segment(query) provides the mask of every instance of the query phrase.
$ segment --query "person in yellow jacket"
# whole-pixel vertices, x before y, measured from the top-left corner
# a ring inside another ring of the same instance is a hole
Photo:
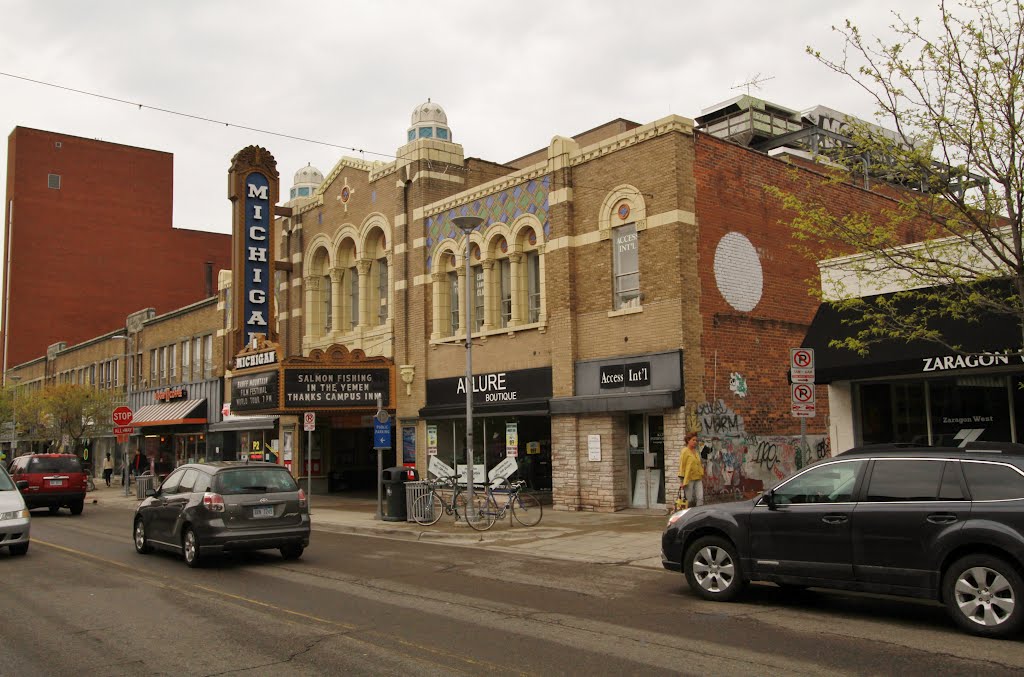
[[[686,435],[684,440],[685,444],[681,452],[679,469],[678,474],[680,485],[683,489],[688,507],[695,507],[703,504],[703,490],[702,479],[704,475],[704,471],[700,457],[696,451],[697,441],[697,432],[691,432]]]

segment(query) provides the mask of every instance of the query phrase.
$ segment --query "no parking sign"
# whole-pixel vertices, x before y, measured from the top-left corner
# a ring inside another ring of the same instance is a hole
[[[809,418],[815,416],[815,387],[813,384],[801,383],[793,383],[791,386],[791,410],[792,416],[797,417]]]

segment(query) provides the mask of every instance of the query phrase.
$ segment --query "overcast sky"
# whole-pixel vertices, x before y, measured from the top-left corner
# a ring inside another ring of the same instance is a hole
[[[807,44],[833,55],[841,52],[840,36],[830,29],[850,17],[869,35],[887,35],[893,5],[906,15],[936,19],[938,0],[849,0],[799,0],[693,3],[680,0],[412,1],[362,0],[317,2],[178,0],[158,3],[103,0],[6,0],[0,4],[0,72],[215,120],[364,150],[366,160],[388,159],[404,141],[412,109],[429,98],[445,107],[454,138],[468,155],[502,163],[548,145],[553,135],[573,135],[620,116],[644,124],[669,114],[696,117],[702,109],[745,92],[741,84],[759,76],[763,81],[750,93],[796,110],[820,104],[869,119],[873,108],[865,94],[805,54]],[[0,129],[6,137],[17,125],[174,153],[174,227],[230,233],[230,206],[226,196],[226,176],[232,154],[251,143],[263,146],[276,156],[284,200],[296,170],[310,162],[326,175],[343,155],[360,157],[356,152],[178,116],[79,94],[0,75]],[[6,142],[0,144],[0,172],[6,172]]]

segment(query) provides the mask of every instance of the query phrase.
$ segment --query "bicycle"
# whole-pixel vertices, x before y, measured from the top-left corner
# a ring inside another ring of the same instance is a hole
[[[527,527],[535,526],[542,520],[543,508],[537,497],[530,493],[523,493],[527,483],[522,480],[511,482],[506,481],[507,488],[500,488],[497,493],[508,496],[503,505],[498,505],[493,487],[487,487],[484,491],[483,496],[474,495],[474,511],[477,519],[467,520],[470,526],[479,531],[487,531],[498,519],[503,519],[507,511],[511,510],[512,517],[521,525]]]
[[[443,514],[454,515],[456,520],[461,519],[460,515],[466,515],[466,503],[462,488],[458,484],[455,477],[442,477],[432,482],[428,481],[429,491],[413,501],[412,512],[414,520],[422,526],[429,526],[435,524]],[[451,490],[451,499],[446,501],[440,492]]]

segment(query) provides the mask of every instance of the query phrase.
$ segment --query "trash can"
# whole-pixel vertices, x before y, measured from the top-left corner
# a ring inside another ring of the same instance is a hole
[[[406,467],[392,467],[384,469],[382,478],[384,498],[384,502],[382,520],[387,521],[407,521],[406,499],[404,487],[406,472]]]
[[[136,487],[137,499],[141,500],[146,498],[146,492],[149,490],[154,489],[156,477],[150,474],[142,474],[135,479],[137,480]]]
[[[416,516],[414,513],[416,509],[424,510],[429,512],[433,507],[429,504],[417,504],[417,500],[422,497],[429,494],[429,483],[424,481],[408,481],[404,484],[405,488],[407,511],[407,521],[412,522],[417,522]],[[420,515],[421,519],[429,520],[432,519],[433,515]]]

